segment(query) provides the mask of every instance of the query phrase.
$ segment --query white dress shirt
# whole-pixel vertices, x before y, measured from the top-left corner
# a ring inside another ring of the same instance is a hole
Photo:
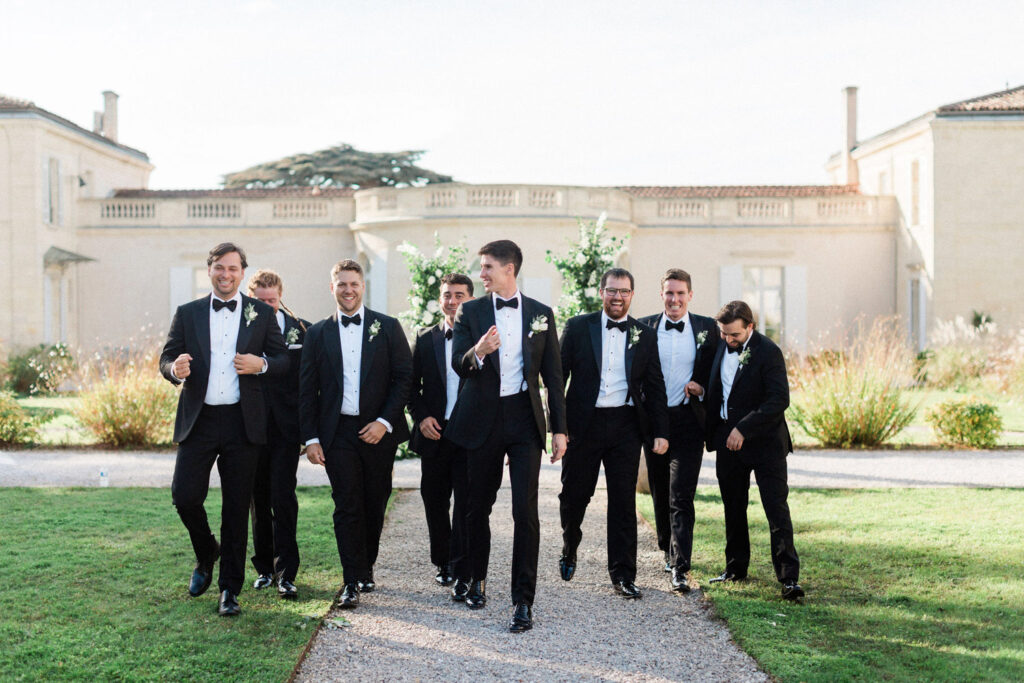
[[[458,393],[460,377],[455,371],[452,366],[453,344],[453,339],[444,339],[445,349],[446,387],[446,405],[444,418],[448,421],[453,411]],[[446,333],[451,329],[445,320],[442,329],[442,333]]]
[[[685,392],[685,385],[692,380],[697,348],[692,329],[690,317],[687,312],[679,321],[670,321],[667,315],[662,315],[658,330],[658,342],[659,356],[665,380],[668,408],[690,403],[690,398]],[[683,332],[667,328],[667,322],[684,322]]]
[[[492,306],[494,306],[495,322],[502,344],[494,353],[499,354],[500,386],[499,396],[503,397],[517,394],[526,390],[523,368],[523,352],[522,337],[524,321],[523,298],[518,289],[511,299],[518,299],[518,308],[505,307],[498,311],[496,303],[497,294],[492,294]]]
[[[280,310],[278,310],[275,315],[277,323],[283,335],[285,330],[285,318],[284,313]]]
[[[627,333],[616,328],[612,329],[607,329],[607,322],[612,319],[602,310],[600,322],[602,333],[602,353],[600,387],[595,406],[599,408],[614,407],[619,407],[627,404],[629,389],[626,375],[625,358],[627,343]],[[619,322],[627,320],[625,316],[621,319],[612,322]]]
[[[749,342],[749,338],[738,352],[733,353],[729,353],[727,344],[720,367],[720,375],[723,391],[722,405],[720,411],[720,417],[724,420],[728,420],[728,402],[731,391],[739,366],[739,359]]]
[[[225,308],[214,312],[213,301],[220,298],[211,294],[209,307],[210,349],[210,371],[204,403],[208,405],[231,405],[240,402],[240,395],[238,375],[234,365],[239,328],[243,311],[241,294],[237,291],[232,298],[226,301],[236,301],[235,311]]]
[[[362,349],[363,327],[366,323],[365,309],[362,305],[357,312],[352,315],[359,315],[361,321],[360,325],[352,324],[346,326],[342,324],[342,317],[346,315],[339,308],[337,322],[339,332],[342,358],[343,380],[343,394],[340,414],[352,416],[359,416],[360,369]]]

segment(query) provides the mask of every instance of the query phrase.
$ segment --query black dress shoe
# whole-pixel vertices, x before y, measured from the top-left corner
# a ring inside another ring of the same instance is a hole
[[[746,575],[740,576],[729,571],[725,571],[720,575],[709,580],[710,584],[725,582],[741,581],[746,578]]]
[[[623,598],[630,599],[638,599],[642,597],[642,593],[633,581],[618,581],[613,584],[616,591],[621,594]]]
[[[212,578],[213,567],[219,557],[220,546],[218,544],[216,549],[212,555],[204,560],[197,560],[195,567],[190,580],[188,591],[191,596],[197,597],[205,593],[211,584]]]
[[[689,580],[688,573],[684,570],[680,568],[673,568],[671,580],[672,591],[684,593],[690,592],[691,588],[689,584]]]
[[[364,593],[369,593],[374,591],[376,587],[372,569],[371,568],[368,579],[361,581],[359,581],[357,585],[359,592]]]
[[[531,629],[533,625],[531,607],[525,603],[518,603],[515,607],[509,623],[509,631],[513,633],[520,633]]]
[[[470,589],[469,582],[458,578],[453,584],[451,590],[451,600],[460,602],[465,601]]]
[[[342,609],[352,609],[358,606],[359,600],[359,593],[357,585],[354,583],[344,584],[343,590],[340,596],[338,607]]]
[[[254,589],[259,590],[266,588],[274,584],[274,580],[272,574],[259,574],[257,579],[254,581],[253,586]]]
[[[454,578],[446,568],[437,567],[435,578],[435,582],[441,586],[450,586],[454,580]]]
[[[568,557],[563,555],[559,561],[559,569],[560,575],[563,581],[570,581],[574,574],[576,567],[576,557]]]
[[[782,590],[782,597],[788,600],[795,601],[805,596],[805,593],[801,586],[794,580],[789,580],[784,583]]]
[[[240,614],[240,608],[237,601],[237,597],[228,590],[221,591],[219,603],[218,612],[220,616],[236,616]]]
[[[465,598],[466,605],[471,609],[482,609],[486,604],[485,581],[471,581],[469,590]]]
[[[671,558],[670,554],[667,550],[664,554],[665,564],[663,570],[667,573],[671,573],[673,568],[671,562]]]
[[[281,579],[278,583],[277,586],[279,597],[286,599],[297,599],[297,587],[290,581]]]

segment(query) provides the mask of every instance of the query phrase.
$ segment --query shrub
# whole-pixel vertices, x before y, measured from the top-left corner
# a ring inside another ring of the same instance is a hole
[[[7,391],[0,391],[0,446],[6,446],[34,442],[38,437],[38,430],[39,422],[31,417],[27,411],[19,405],[14,395]]]
[[[946,401],[936,405],[928,412],[926,419],[932,426],[940,442],[945,445],[979,448],[993,448],[1002,430],[1002,421],[996,406],[973,398]]]
[[[791,418],[804,432],[825,447],[875,446],[893,438],[913,420],[918,408],[904,398],[906,386],[911,383],[914,371],[914,358],[896,321],[881,318],[866,329],[861,325],[850,346],[841,352],[823,352],[800,363],[792,363],[790,375],[796,391],[790,410]]]
[[[65,380],[69,378],[75,368],[75,361],[67,346],[62,343],[51,345],[40,344],[9,358],[7,372],[9,389],[20,394],[54,393]]]
[[[600,279],[604,272],[613,267],[624,248],[626,237],[615,237],[605,228],[606,214],[602,213],[596,221],[589,223],[577,218],[579,237],[570,247],[565,257],[558,257],[550,250],[546,250],[546,261],[554,265],[562,278],[561,300],[554,311],[556,318],[564,323],[571,317],[584,313],[601,310],[602,301],[599,295]]]

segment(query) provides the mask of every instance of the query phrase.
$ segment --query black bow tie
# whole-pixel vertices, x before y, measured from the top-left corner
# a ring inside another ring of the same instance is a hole
[[[669,320],[666,320],[666,330],[676,330],[680,332],[683,332],[685,328],[685,321],[681,320],[677,322],[673,322]]]
[[[215,313],[226,307],[229,311],[234,312],[237,306],[237,300],[233,299],[229,301],[222,301],[215,297],[212,299],[212,306]]]
[[[617,329],[625,333],[628,331],[629,324],[627,320],[616,322],[609,319],[606,323],[606,329]]]
[[[444,336],[446,340],[451,340],[453,336],[453,330],[449,328],[449,329],[445,329]]]
[[[726,345],[727,351],[727,353],[731,354],[732,353],[739,353],[743,350],[743,346],[741,345],[735,348]]]
[[[360,325],[362,320],[360,314],[357,314],[351,317],[343,315],[341,317],[341,322],[343,327],[347,327],[351,324]]]
[[[514,298],[509,300],[505,300],[497,297],[495,299],[496,310],[500,310],[505,307],[509,307],[511,308],[518,309],[519,302],[518,298]]]

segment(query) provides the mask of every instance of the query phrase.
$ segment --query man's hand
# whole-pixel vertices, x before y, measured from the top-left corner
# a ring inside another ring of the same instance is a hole
[[[183,380],[190,375],[190,361],[192,360],[192,356],[186,353],[178,356],[173,363],[173,375],[179,379]]]
[[[669,444],[668,440],[663,438],[655,438],[653,444],[652,449],[654,453],[659,455],[663,454],[667,451]]]
[[[252,375],[262,372],[264,365],[264,358],[251,354],[236,354],[233,361],[236,372],[240,375]]]
[[[325,459],[321,444],[317,443],[311,443],[306,448],[306,456],[309,461],[310,462],[315,465],[324,465]]]
[[[552,435],[552,454],[550,460],[551,464],[560,460],[566,453],[568,440],[566,434],[559,434],[557,433]]]
[[[480,339],[477,343],[474,348],[475,353],[478,358],[482,358],[498,349],[501,343],[500,336],[496,326],[492,325],[489,329]]]
[[[734,428],[729,435],[726,442],[726,447],[730,450],[737,451],[742,448],[744,441],[744,437],[737,428]]]
[[[684,390],[686,394],[692,397],[698,398],[704,394],[704,389],[701,385],[694,381],[690,381],[685,385]]]
[[[419,428],[422,434],[427,438],[433,440],[439,440],[441,437],[441,427],[435,418],[431,416],[429,416],[420,421]]]
[[[379,421],[373,421],[364,426],[358,433],[360,439],[369,444],[377,444],[387,432],[387,428]]]

